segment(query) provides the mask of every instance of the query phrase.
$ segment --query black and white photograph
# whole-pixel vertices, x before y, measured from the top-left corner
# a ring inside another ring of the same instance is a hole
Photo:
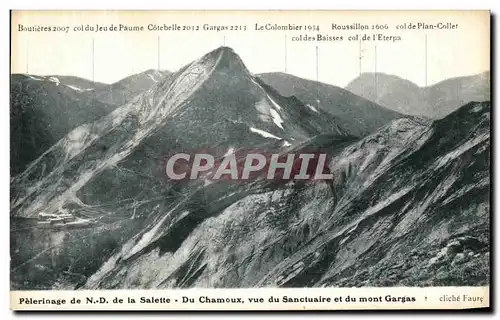
[[[488,306],[490,279],[491,154],[490,19],[489,11],[397,12],[274,11],[203,12],[12,11],[11,22],[10,141],[10,292],[132,290],[354,288],[394,288],[473,287],[483,292],[481,298],[459,294],[459,302],[435,294],[438,307],[446,308],[446,302]],[[218,298],[204,297],[195,302],[214,303]],[[292,301],[307,309],[308,298]],[[16,307],[32,299],[21,295]],[[379,302],[391,302],[387,292]]]

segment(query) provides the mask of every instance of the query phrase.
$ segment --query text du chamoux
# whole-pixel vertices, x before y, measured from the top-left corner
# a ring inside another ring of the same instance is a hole
[[[160,296],[142,296],[138,299],[130,297],[123,298],[119,297],[112,299],[108,299],[104,297],[87,297],[84,299],[74,297],[68,301],[63,298],[41,298],[23,297],[19,299],[19,304],[24,305],[66,305],[95,304],[121,304],[125,303],[132,304],[169,304],[176,303],[189,304],[193,303],[212,304],[227,304],[234,303],[238,304],[251,303],[313,303],[380,303],[384,302],[395,303],[411,303],[416,302],[416,298],[408,296],[395,296],[389,295],[374,297],[359,297],[343,296],[332,297],[317,295],[319,296],[271,296],[267,298],[260,297],[243,299],[242,297],[218,297],[204,295],[197,297],[193,297],[183,296],[179,298],[175,298]]]

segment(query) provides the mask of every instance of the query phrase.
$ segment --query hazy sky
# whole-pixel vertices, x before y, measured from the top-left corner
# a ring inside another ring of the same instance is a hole
[[[73,75],[108,83],[114,82],[131,74],[158,67],[174,71],[204,54],[224,44],[233,48],[252,73],[283,71],[305,78],[316,80],[316,45],[319,49],[319,81],[337,85],[342,87],[360,74],[360,41],[348,41],[348,37],[363,34],[383,33],[387,35],[401,36],[401,41],[362,42],[361,72],[382,72],[408,79],[419,85],[431,84],[452,77],[474,74],[489,70],[490,52],[489,13],[468,11],[408,12],[396,11],[374,12],[297,11],[285,12],[170,12],[134,11],[83,12],[14,12],[12,20],[12,73]],[[77,32],[73,29],[78,26],[142,25],[147,28],[150,23],[161,25],[165,24],[192,25],[231,25],[246,26],[248,31],[211,31]],[[276,24],[317,25],[321,28],[319,34],[345,37],[342,42],[308,42],[292,41],[292,37],[317,34],[319,32],[289,31],[254,31],[256,23],[263,25],[269,23]],[[456,30],[396,30],[397,25],[420,22],[431,24],[444,23],[459,24]],[[357,23],[366,24],[388,24],[390,29],[382,32],[371,30],[331,31],[332,22],[340,25]],[[69,32],[18,32],[19,24],[26,26],[69,26]],[[427,70],[425,64],[427,37]],[[94,51],[92,62],[92,47]]]

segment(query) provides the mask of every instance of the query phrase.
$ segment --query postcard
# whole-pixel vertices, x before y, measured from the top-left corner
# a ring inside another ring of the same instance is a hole
[[[10,296],[12,310],[377,310],[476,309],[490,307],[490,240],[491,164],[490,11],[111,11],[11,11],[10,156]]]

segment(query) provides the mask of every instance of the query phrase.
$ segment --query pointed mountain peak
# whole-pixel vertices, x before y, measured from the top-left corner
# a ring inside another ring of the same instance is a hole
[[[227,69],[234,73],[244,72],[245,73],[250,73],[240,57],[231,47],[221,46],[206,54],[197,61],[203,64],[207,64],[214,65],[217,70],[222,70]]]
[[[228,58],[236,59],[240,59],[237,53],[230,47],[225,46],[221,46],[217,48],[206,54],[206,56],[213,56],[217,57],[221,55],[222,55]]]

